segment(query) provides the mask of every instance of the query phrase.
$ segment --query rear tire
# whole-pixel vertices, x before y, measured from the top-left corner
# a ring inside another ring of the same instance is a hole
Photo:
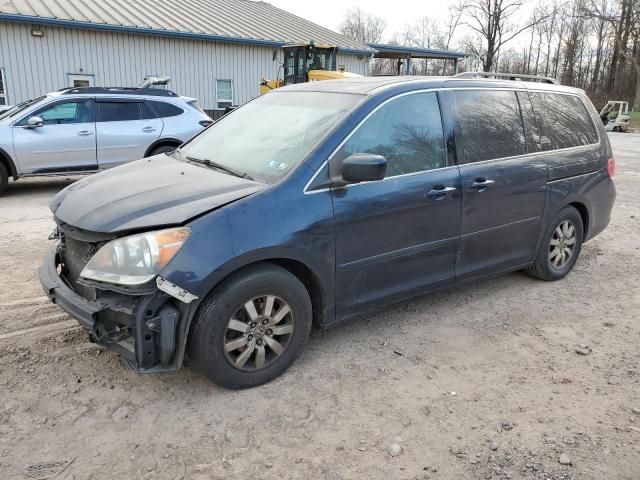
[[[542,240],[535,261],[525,272],[531,276],[546,281],[554,281],[565,277],[572,269],[580,253],[583,240],[584,228],[581,214],[573,207],[569,206],[564,208],[552,219]]]
[[[614,126],[613,128],[613,132],[617,132],[617,133],[621,132],[621,127],[618,126]]]
[[[7,189],[9,177],[8,172],[6,166],[2,163],[0,163],[0,195],[3,195]]]
[[[212,292],[205,300],[198,311],[190,337],[189,353],[196,367],[213,382],[226,388],[237,389],[253,387],[269,382],[284,372],[300,354],[309,336],[312,323],[312,307],[308,292],[300,280],[289,272],[275,265],[264,264],[235,274]]]
[[[174,150],[179,147],[176,146],[168,145],[164,145],[156,147],[149,153],[148,157],[149,156],[152,156],[169,153],[174,151]]]

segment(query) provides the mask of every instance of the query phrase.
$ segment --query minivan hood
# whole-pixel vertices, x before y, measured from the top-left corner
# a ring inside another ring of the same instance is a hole
[[[237,177],[204,167],[183,162],[164,154],[137,161],[88,177],[69,186],[56,195],[49,206],[58,221],[83,230],[108,233],[170,225],[181,224],[196,216],[253,194],[263,189],[264,184]]]

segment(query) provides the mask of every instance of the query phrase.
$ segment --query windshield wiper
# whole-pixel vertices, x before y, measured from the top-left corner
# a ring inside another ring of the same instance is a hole
[[[192,157],[187,156],[186,159],[191,162],[198,163],[227,173],[237,177],[249,180],[254,180],[254,178],[244,172],[241,172],[221,164],[212,161],[207,159],[203,159]]]

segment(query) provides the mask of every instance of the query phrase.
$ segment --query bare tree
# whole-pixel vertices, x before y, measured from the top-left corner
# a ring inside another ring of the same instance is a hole
[[[594,21],[597,34],[597,40],[595,64],[593,71],[593,74],[591,82],[591,90],[595,92],[598,87],[598,84],[603,52],[604,43],[608,30],[608,23],[604,18],[600,17],[601,18],[593,18],[592,21]],[[599,11],[606,14],[608,7],[608,0],[601,0],[599,4]]]
[[[624,95],[627,91],[627,96],[633,99],[633,110],[640,110],[640,59],[640,50],[638,46],[638,38],[640,34],[640,2],[632,0],[617,0],[615,8],[609,11],[605,10],[607,3],[599,4],[592,0],[590,4],[585,10],[589,16],[608,22],[614,35],[610,59],[608,63],[607,77],[603,87],[606,94]],[[633,40],[633,47],[629,48],[629,39]],[[628,92],[633,89],[634,94],[629,96]],[[628,65],[631,70],[626,69]]]
[[[441,36],[441,42],[440,48],[449,49],[453,38],[461,22],[467,4],[462,0],[457,4],[450,6],[448,10],[448,18],[446,24],[446,31]]]
[[[348,37],[363,43],[379,43],[382,41],[387,25],[385,20],[379,17],[370,14],[359,8],[348,11],[340,25],[339,29],[342,34]]]
[[[426,16],[417,20],[414,24],[409,26],[406,30],[406,41],[407,40],[406,44],[423,48],[430,48],[437,44],[442,42],[441,38],[442,34],[439,29],[439,22],[436,20]]]
[[[481,59],[484,71],[491,71],[496,57],[503,46],[524,31],[539,23],[542,19],[536,18],[520,27],[513,23],[512,19],[524,4],[519,0],[469,0],[466,5],[465,10],[466,25],[477,33],[483,41],[474,53]]]
[[[571,5],[571,9],[566,20],[568,27],[567,37],[564,40],[564,56],[562,78],[563,84],[574,85],[574,80],[577,57],[584,39],[584,19],[580,14],[584,9],[583,0],[574,0]]]

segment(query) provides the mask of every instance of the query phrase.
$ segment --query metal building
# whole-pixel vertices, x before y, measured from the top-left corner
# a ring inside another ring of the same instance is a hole
[[[367,75],[370,58],[376,50],[262,1],[240,0],[10,0],[0,2],[0,104],[16,104],[47,92],[71,86],[136,86],[147,76],[164,75],[171,77],[170,88],[180,94],[198,98],[205,109],[210,111],[244,103],[258,95],[259,83],[262,78],[276,78],[283,59],[282,47],[287,44],[304,44],[310,42],[338,46],[337,63],[347,71]]]

